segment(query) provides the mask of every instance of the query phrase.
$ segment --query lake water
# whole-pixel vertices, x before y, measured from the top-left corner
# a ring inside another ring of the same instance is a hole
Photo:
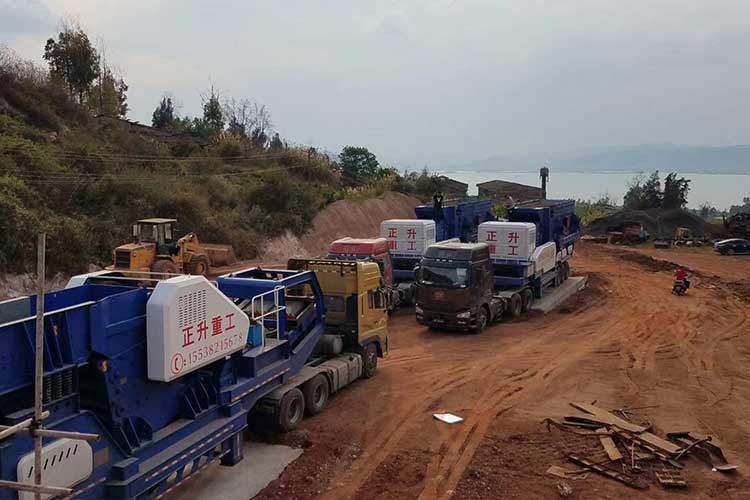
[[[637,173],[597,173],[557,172],[551,171],[548,183],[548,197],[593,200],[607,194],[620,204],[630,182]],[[690,208],[696,208],[705,202],[720,209],[727,209],[732,205],[739,205],[744,197],[750,197],[750,175],[706,174],[681,174],[681,176],[691,180],[688,204]],[[476,183],[496,179],[510,181],[529,185],[540,186],[539,172],[446,171],[441,174],[469,184],[469,194],[477,194]]]

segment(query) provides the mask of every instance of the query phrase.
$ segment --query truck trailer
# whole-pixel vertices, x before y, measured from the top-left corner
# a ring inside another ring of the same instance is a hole
[[[476,198],[448,201],[444,206],[422,205],[415,209],[415,219],[393,219],[382,221],[380,228],[380,238],[343,238],[333,241],[326,258],[342,260],[368,260],[379,264],[385,285],[389,291],[389,309],[392,311],[401,306],[409,306],[414,304],[416,291],[415,270],[428,247],[438,241],[476,241],[479,224],[495,219],[491,212],[491,201]]]
[[[250,269],[217,278],[216,286],[201,276],[181,276],[151,281],[156,286],[143,286],[142,281],[100,272],[73,278],[65,290],[45,294],[43,391],[46,429],[99,435],[99,441],[46,438],[42,449],[42,485],[71,489],[70,496],[85,498],[159,498],[215,461],[231,466],[242,460],[242,435],[251,419],[269,429],[284,431],[294,428],[305,415],[320,412],[331,394],[356,379],[374,375],[378,357],[387,355],[387,316],[381,301],[354,301],[351,315],[371,318],[342,334],[327,318],[326,301],[333,302],[341,280],[357,294],[382,294],[379,283],[364,277],[379,273],[376,264],[354,263],[341,278],[326,277],[327,296],[313,270]],[[35,310],[36,296],[0,301],[0,365],[0,425],[13,426],[33,415]],[[33,483],[33,437],[21,432],[0,441],[0,481],[29,484]],[[31,499],[33,493],[0,488],[0,499]]]
[[[489,323],[499,319],[504,313],[516,318],[531,308],[535,299],[540,299],[549,288],[558,286],[570,276],[569,261],[573,254],[575,242],[580,234],[580,225],[575,212],[575,202],[568,200],[539,200],[520,205],[509,210],[509,221],[489,221],[480,225],[477,244],[455,243],[437,244],[428,248],[420,264],[418,275],[416,316],[419,322],[432,327],[452,328],[480,332]]]

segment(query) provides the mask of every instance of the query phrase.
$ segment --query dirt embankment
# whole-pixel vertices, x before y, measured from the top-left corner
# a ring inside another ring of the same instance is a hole
[[[299,238],[288,231],[285,235],[269,240],[266,244],[259,260],[267,262],[283,262],[292,257],[317,257],[325,254],[331,242],[342,237],[378,237],[380,224],[383,220],[399,218],[414,218],[414,208],[421,203],[417,198],[399,193],[389,192],[378,198],[359,201],[342,200],[333,203],[316,215],[309,230]]]
[[[646,210],[621,210],[608,216],[595,220],[585,229],[586,233],[595,236],[602,236],[611,231],[621,231],[624,225],[634,222],[641,223],[645,229],[654,237],[671,237],[678,227],[691,229],[693,235],[711,237],[723,234],[723,228],[709,223],[694,214],[684,210],[655,208]]]

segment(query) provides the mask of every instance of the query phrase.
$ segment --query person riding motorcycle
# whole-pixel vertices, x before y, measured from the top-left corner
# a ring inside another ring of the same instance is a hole
[[[685,293],[685,291],[690,287],[690,281],[687,279],[688,275],[686,270],[683,267],[679,266],[674,270],[674,276],[673,293],[676,293],[680,295]]]

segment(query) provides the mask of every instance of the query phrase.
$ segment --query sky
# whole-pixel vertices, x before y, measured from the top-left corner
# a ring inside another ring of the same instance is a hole
[[[348,144],[366,146],[386,162],[398,167],[444,166],[494,156],[527,156],[543,151],[568,151],[619,145],[667,143],[694,145],[748,144],[750,104],[750,3],[746,0],[695,1],[687,0],[293,0],[276,1],[236,0],[0,0],[0,44],[41,63],[45,39],[55,34],[63,18],[75,20],[106,49],[108,62],[120,69],[129,87],[130,118],[146,124],[164,92],[174,95],[186,115],[199,114],[202,95],[213,85],[224,97],[245,98],[267,105],[277,130],[290,141],[335,151]]]

